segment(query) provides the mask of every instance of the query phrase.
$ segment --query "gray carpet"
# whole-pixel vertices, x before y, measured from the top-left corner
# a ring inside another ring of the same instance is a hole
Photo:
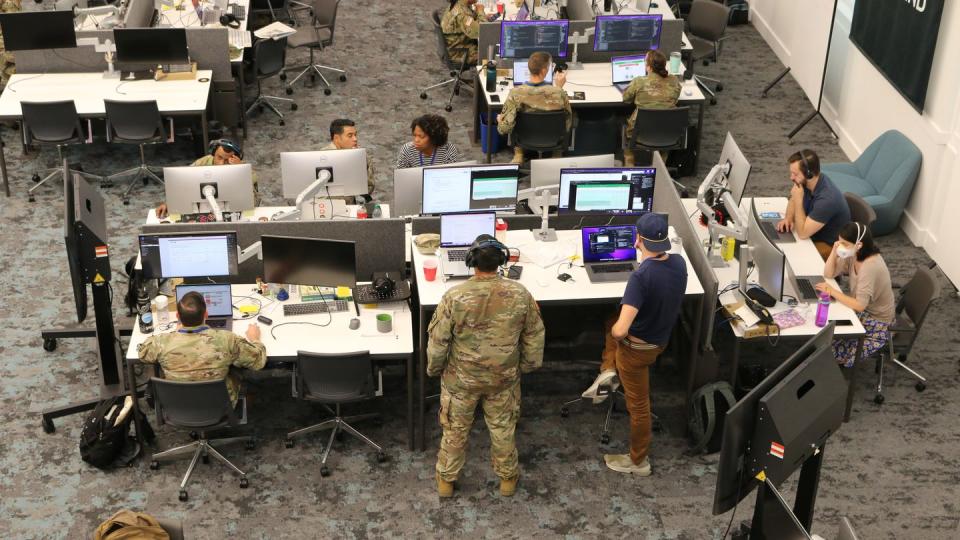
[[[64,340],[52,354],[42,351],[39,327],[73,318],[62,239],[61,196],[56,189],[42,190],[35,204],[25,202],[36,158],[20,154],[17,132],[3,130],[14,197],[0,199],[3,256],[0,260],[0,313],[4,313],[0,371],[0,536],[7,538],[85,538],[104,517],[125,506],[183,521],[189,538],[600,537],[695,539],[721,537],[731,515],[710,515],[717,456],[685,457],[680,380],[669,358],[653,373],[654,405],[667,430],[655,436],[651,453],[654,476],[642,480],[606,471],[597,439],[603,412],[600,407],[578,407],[564,420],[557,413],[561,401],[575,395],[593,377],[589,368],[573,369],[552,356],[544,370],[524,381],[523,416],[517,433],[523,477],[514,499],[498,496],[483,423],[478,421],[457,498],[443,503],[436,499],[432,468],[440,432],[431,419],[425,454],[406,451],[402,379],[395,369],[388,378],[388,397],[375,407],[385,413],[384,423],[357,426],[389,449],[390,461],[381,465],[357,442],[347,439],[335,446],[328,479],[319,476],[320,435],[285,450],[283,433],[318,421],[319,409],[290,400],[288,383],[281,380],[252,381],[250,430],[260,439],[256,450],[228,449],[223,453],[249,472],[251,487],[241,491],[235,478],[219,465],[199,466],[187,504],[177,501],[177,486],[187,464],[181,461],[150,472],[145,463],[105,473],[85,465],[77,453],[81,416],[60,419],[55,435],[40,430],[39,411],[88,396],[98,383],[93,340]],[[960,538],[960,436],[955,423],[960,411],[956,323],[960,309],[952,287],[944,281],[946,296],[935,305],[910,361],[930,378],[927,392],[917,394],[903,372],[890,377],[883,407],[872,404],[873,362],[860,364],[852,422],[844,425],[827,446],[814,531],[832,538],[841,516],[850,516],[864,538]],[[341,8],[336,45],[323,55],[323,62],[350,69],[347,83],[335,82],[331,97],[315,89],[296,89],[299,110],[290,114],[284,129],[268,113],[253,119],[245,150],[259,177],[265,203],[280,203],[279,151],[316,149],[326,143],[329,120],[343,116],[354,118],[378,171],[378,199],[391,200],[392,165],[397,147],[409,137],[409,119],[423,112],[441,110],[446,97],[437,92],[421,102],[417,88],[445,76],[435,59],[427,11],[442,2],[349,0]],[[759,91],[782,67],[752,27],[730,28],[720,64],[697,69],[725,80],[718,104],[707,111],[702,170],[717,157],[726,131],[732,131],[753,165],[749,194],[778,195],[787,193],[786,155],[798,147],[812,147],[827,161],[844,159],[821,120],[815,120],[791,142],[784,136],[811,108],[796,82],[787,78],[763,100]],[[119,273],[147,209],[163,197],[157,185],[141,188],[129,208],[119,204],[119,186],[106,190],[116,290],[126,287]],[[931,261],[898,232],[879,241],[897,283],[906,282],[915,267]],[[98,146],[70,152],[88,171],[111,172],[136,163],[135,149]],[[448,119],[454,127],[451,137],[469,156],[480,158],[480,149],[468,144],[469,99],[461,95]],[[151,163],[185,163],[193,157],[189,139],[149,154]],[[627,418],[617,415],[610,449],[625,451]],[[187,435],[165,428],[157,432],[160,449],[186,442]],[[750,497],[738,508],[736,521],[748,517],[753,505]],[[269,93],[283,95],[276,81],[265,83]],[[772,356],[789,354],[788,347],[779,347]],[[49,150],[41,158],[53,162]]]

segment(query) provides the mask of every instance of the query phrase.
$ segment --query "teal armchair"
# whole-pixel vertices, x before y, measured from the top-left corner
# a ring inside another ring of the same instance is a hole
[[[842,192],[851,192],[861,196],[876,212],[877,218],[871,229],[875,236],[888,234],[896,230],[901,216],[913,189],[921,167],[922,155],[919,149],[899,131],[889,130],[881,135],[852,163],[823,164],[821,169]]]

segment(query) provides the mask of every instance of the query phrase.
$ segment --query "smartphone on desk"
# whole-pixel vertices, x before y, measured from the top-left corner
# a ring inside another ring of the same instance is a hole
[[[497,94],[491,94],[490,97],[490,101],[494,103],[499,103],[501,100],[499,95]]]

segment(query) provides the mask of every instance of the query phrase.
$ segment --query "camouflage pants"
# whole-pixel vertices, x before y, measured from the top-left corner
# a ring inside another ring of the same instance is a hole
[[[436,470],[440,478],[449,482],[455,481],[465,462],[467,441],[474,418],[474,414],[478,403],[482,405],[486,424],[490,433],[492,462],[495,473],[502,479],[513,479],[519,474],[518,455],[515,444],[515,429],[520,411],[520,383],[518,381],[503,388],[488,392],[450,391],[445,385],[441,385],[439,421],[443,431],[437,462]]]

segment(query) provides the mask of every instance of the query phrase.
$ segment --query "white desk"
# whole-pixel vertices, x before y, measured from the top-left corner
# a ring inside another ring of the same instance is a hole
[[[200,20],[190,1],[181,0],[175,3],[176,9],[163,8],[159,17],[158,26],[162,27],[185,28],[227,28],[229,32],[235,29],[222,25],[218,22],[202,25]],[[230,4],[235,4],[246,9],[246,17],[239,21],[240,25],[237,30],[246,31],[248,27],[248,22],[250,15],[250,0],[230,0]],[[229,46],[239,49],[237,53],[232,55],[230,59],[232,63],[241,62],[243,58],[243,47],[228,33]],[[212,3],[203,2],[200,6],[207,10],[212,7]]]
[[[241,217],[242,221],[268,221],[277,213],[294,210],[295,206],[262,206],[251,210],[242,212]],[[156,209],[152,208],[147,213],[145,224],[152,225],[175,222],[171,218],[176,218],[180,214],[170,214],[167,219],[163,220],[158,219],[156,215]],[[356,219],[358,205],[346,205],[348,216],[339,219]],[[381,204],[382,218],[390,218],[390,204]]]

